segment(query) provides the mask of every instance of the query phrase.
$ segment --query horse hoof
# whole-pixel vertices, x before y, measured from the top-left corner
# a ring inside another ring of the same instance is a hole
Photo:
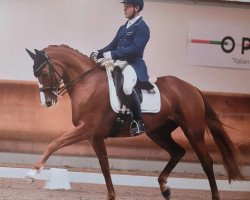
[[[169,187],[163,192],[162,193],[162,194],[166,200],[170,200],[171,193],[170,192],[170,187]]]
[[[32,170],[28,173],[27,173],[23,179],[24,182],[34,182],[35,180],[35,175],[37,174],[37,170]]]
[[[35,181],[35,179],[28,176],[26,176],[22,179],[23,181],[24,182],[30,183]]]

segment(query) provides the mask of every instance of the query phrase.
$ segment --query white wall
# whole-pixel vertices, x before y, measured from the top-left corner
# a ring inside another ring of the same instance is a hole
[[[0,79],[34,80],[32,72],[32,62],[28,55],[24,49],[42,49],[51,44],[67,44],[72,47],[77,49],[83,53],[89,55],[92,51],[103,47],[110,42],[113,38],[119,26],[126,22],[123,13],[123,7],[119,0],[6,0],[0,0]],[[217,4],[199,3],[177,3],[174,1],[148,1],[145,1],[145,8],[142,14],[150,27],[151,31],[151,38],[145,52],[145,59],[147,63],[150,74],[158,76],[169,75],[173,75],[185,80],[196,86],[202,90],[211,91],[242,93],[250,94],[250,70],[205,67],[188,65],[186,55],[188,28],[189,21],[197,19],[215,21],[228,21],[233,24],[244,23],[249,24],[250,14],[250,7],[221,6]]]

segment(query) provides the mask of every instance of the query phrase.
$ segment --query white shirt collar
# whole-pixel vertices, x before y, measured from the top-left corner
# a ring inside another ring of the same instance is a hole
[[[136,22],[141,16],[139,15],[134,18],[130,20],[128,20],[127,27],[125,28],[128,28]]]

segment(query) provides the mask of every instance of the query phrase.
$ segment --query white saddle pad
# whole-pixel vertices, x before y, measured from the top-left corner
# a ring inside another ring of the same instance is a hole
[[[160,93],[158,88],[155,83],[154,85],[154,89],[156,93],[152,94],[150,93],[146,90],[142,90],[143,100],[141,104],[141,109],[143,113],[158,113],[160,110],[161,104],[160,97]],[[121,105],[121,104],[117,95],[115,87],[111,73],[114,67],[106,65],[106,70],[108,78],[109,89],[110,97],[110,101],[112,109],[117,113],[120,111]]]

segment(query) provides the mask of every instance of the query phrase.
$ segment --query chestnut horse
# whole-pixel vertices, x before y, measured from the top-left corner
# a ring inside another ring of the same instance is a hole
[[[116,195],[111,178],[107,153],[104,140],[110,136],[113,122],[116,118],[116,113],[112,110],[109,100],[109,93],[107,77],[105,70],[98,64],[88,57],[73,49],[65,45],[54,45],[46,48],[41,51],[35,50],[35,54],[26,49],[29,54],[34,61],[34,73],[42,86],[39,90],[44,93],[46,101],[46,105],[50,106],[57,101],[58,94],[62,93],[63,90],[68,93],[71,100],[72,112],[72,121],[75,127],[73,130],[64,134],[50,143],[41,158],[35,165],[33,171],[27,175],[31,178],[42,169],[46,162],[53,153],[61,148],[78,142],[83,140],[87,140],[91,143],[99,161],[106,183],[108,193],[107,200],[114,200]],[[186,153],[185,149],[175,142],[171,134],[177,127],[181,128],[184,134],[196,153],[207,176],[211,188],[212,198],[214,200],[220,199],[213,169],[213,161],[206,146],[204,137],[206,128],[209,130],[222,156],[222,161],[228,175],[229,182],[232,180],[243,180],[244,176],[242,174],[241,167],[237,159],[237,150],[224,128],[222,123],[213,109],[199,90],[190,84],[173,76],[159,77],[156,83],[161,93],[161,109],[159,113],[153,114],[143,114],[143,118],[146,128],[146,135],[154,142],[170,154],[170,159],[166,166],[159,176],[158,180],[161,192],[165,199],[170,199],[170,189],[167,185],[167,180],[171,172],[180,160]],[[126,128],[117,133],[116,137],[130,137],[128,123]],[[62,80],[64,85],[60,86]]]

